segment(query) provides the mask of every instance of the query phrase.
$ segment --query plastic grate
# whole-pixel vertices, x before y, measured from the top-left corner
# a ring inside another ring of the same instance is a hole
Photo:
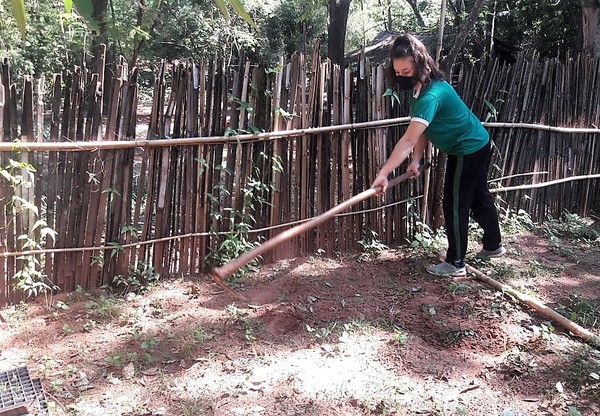
[[[4,372],[0,372],[0,415],[7,414],[16,414],[12,412],[9,413],[9,409],[14,409],[24,405],[29,406],[29,413],[24,413],[26,414],[42,416],[49,415],[48,409],[40,379],[31,379],[27,367],[20,367]]]

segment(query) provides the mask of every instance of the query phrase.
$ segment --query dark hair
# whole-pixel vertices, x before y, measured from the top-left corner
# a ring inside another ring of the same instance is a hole
[[[428,85],[433,79],[445,79],[444,73],[440,70],[438,65],[431,56],[423,43],[414,36],[409,34],[404,34],[396,38],[390,51],[390,60],[385,70],[387,80],[392,85],[396,85],[396,75],[393,66],[393,60],[400,58],[410,57],[415,64],[415,80],[420,82],[424,86]]]

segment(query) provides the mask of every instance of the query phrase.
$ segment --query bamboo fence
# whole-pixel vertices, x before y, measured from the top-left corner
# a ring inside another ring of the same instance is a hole
[[[112,283],[114,277],[152,269],[161,275],[198,275],[239,253],[244,243],[260,242],[324,212],[368,188],[376,172],[394,146],[406,123],[407,105],[402,97],[398,103],[385,96],[384,69],[362,58],[349,68],[341,68],[318,56],[317,47],[310,57],[298,53],[279,63],[280,71],[268,70],[241,59],[233,66],[219,60],[157,64],[148,126],[138,126],[138,70],[119,59],[112,80],[83,66],[53,77],[51,81],[25,77],[19,90],[11,79],[8,61],[2,61],[0,95],[0,163],[5,168],[11,159],[23,163],[15,173],[26,175],[25,163],[37,169],[31,186],[11,187],[5,179],[0,182],[0,305],[18,301],[24,296],[14,285],[28,258],[34,257],[47,281],[66,291]],[[491,178],[507,178],[492,182],[514,190],[497,193],[509,207],[526,209],[538,221],[566,210],[584,215],[599,209],[600,197],[596,190],[599,157],[597,144],[600,107],[600,68],[597,60],[579,56],[563,62],[522,55],[513,66],[504,66],[494,59],[463,69],[452,83],[481,120],[494,110],[489,129],[496,146]],[[423,177],[391,190],[387,195],[363,201],[352,209],[352,215],[343,215],[278,247],[265,261],[324,251],[328,253],[354,251],[372,231],[387,245],[400,245],[413,235],[423,204],[436,204],[434,192],[423,199]],[[56,239],[46,238],[40,246],[25,246],[23,235],[34,241],[41,241],[40,219],[57,232]],[[560,181],[549,187],[527,186],[582,175],[586,180]],[[521,123],[542,123],[560,128],[530,128]],[[441,169],[432,169],[430,181],[439,181]],[[39,212],[24,209],[23,201],[33,202]],[[135,132],[141,128],[148,133],[142,138]],[[570,127],[588,127],[573,134]]]

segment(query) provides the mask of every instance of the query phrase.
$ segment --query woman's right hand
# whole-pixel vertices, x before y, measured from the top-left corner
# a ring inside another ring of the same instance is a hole
[[[379,195],[383,193],[387,190],[388,184],[388,180],[386,175],[378,174],[377,176],[371,185],[371,188],[373,188],[377,189]]]
[[[407,168],[407,172],[412,172],[414,176],[412,177],[417,177],[421,174],[420,167],[421,166],[420,161],[414,160],[413,160],[411,164],[409,164]]]

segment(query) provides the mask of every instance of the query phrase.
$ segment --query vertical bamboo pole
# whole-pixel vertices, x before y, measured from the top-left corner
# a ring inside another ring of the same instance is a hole
[[[325,212],[337,204],[339,199],[338,195],[339,177],[338,175],[340,163],[341,132],[330,134],[324,141],[326,157],[330,165],[326,171],[329,179],[324,185],[324,191],[328,192],[328,197],[327,204],[320,213]],[[339,65],[333,65],[329,81],[332,85],[332,99],[329,108],[331,109],[329,124],[342,124],[342,120],[341,75],[342,72]],[[339,236],[339,221],[335,219],[324,224],[325,234],[325,249],[329,255],[333,255],[334,249],[339,249],[338,244],[340,243],[337,237]]]
[[[348,200],[353,193],[352,191],[350,177],[350,158],[354,156],[350,152],[350,132],[346,130],[342,132],[340,156],[341,161],[340,166],[341,173],[340,176],[340,196],[342,201]],[[352,83],[352,74],[350,68],[344,68],[343,103],[342,108],[343,116],[342,123],[349,124],[352,120],[352,103],[351,99]],[[346,251],[350,249],[354,241],[353,237],[354,221],[354,216],[343,216],[339,224],[340,230],[340,237],[343,243],[343,249]]]
[[[196,220],[196,231],[201,232],[207,231],[208,205],[208,185],[207,181],[208,177],[206,164],[207,158],[207,146],[198,146],[196,150],[197,161],[198,159],[196,174],[196,205],[197,209]],[[201,61],[198,70],[198,93],[199,101],[197,114],[200,116],[199,121],[199,135],[203,135],[203,123],[205,111],[205,106],[207,98],[206,93],[206,61]],[[207,254],[207,237],[200,237],[196,244],[198,248],[197,254],[200,269],[202,269],[204,262],[202,261]]]
[[[6,259],[2,256],[6,251],[6,209],[7,197],[9,194],[7,186],[4,181],[0,181],[0,308],[8,304],[8,296],[9,276],[6,269]],[[4,141],[4,111],[6,99],[5,92],[5,88],[0,79],[0,141]],[[5,167],[5,160],[4,153],[0,153],[0,166]]]
[[[34,130],[33,132],[34,121],[33,78],[29,75],[24,77],[24,84],[22,110],[21,135],[21,141],[25,143],[30,143],[34,141]],[[18,214],[21,218],[21,229],[17,231],[22,235],[26,235],[30,238],[35,238],[33,227],[36,221],[36,216],[33,210],[25,210],[22,214]],[[24,200],[34,204],[35,200],[35,185],[34,178],[30,178],[27,168],[22,168],[21,173],[22,177],[31,182],[31,186],[23,187],[19,189],[19,196]],[[26,151],[20,153],[21,164],[29,165],[34,163],[34,154]]]
[[[197,165],[194,160],[195,147],[185,147],[183,156],[184,160],[183,167],[185,180],[183,181],[184,191],[185,211],[183,215],[184,224],[183,229],[184,234],[195,232],[196,212],[194,205],[196,196],[195,192],[197,184]],[[186,134],[187,137],[196,137],[198,133],[198,86],[197,79],[198,75],[195,63],[191,63],[187,68],[187,82],[185,106]],[[182,240],[182,250],[180,266],[181,273],[188,275],[196,271],[199,265],[194,254],[194,247],[196,246],[197,238]]]
[[[133,189],[133,171],[135,148],[121,149],[115,164],[116,168],[113,174],[113,187],[121,190],[115,209],[119,211],[117,225],[119,241],[124,244],[132,243],[135,233],[129,230],[135,225],[132,221],[132,202],[134,198]],[[118,135],[119,140],[135,140],[135,130],[137,117],[138,99],[138,88],[137,83],[138,69],[133,67],[122,87],[122,93],[120,107],[120,117]],[[123,252],[119,253],[116,260],[116,270],[118,274],[127,275],[131,266],[137,267],[137,257],[134,248],[126,248]]]
[[[90,171],[89,162],[90,152],[82,152],[75,154],[71,153],[67,156],[72,160],[70,201],[67,230],[63,230],[69,237],[66,243],[71,247],[80,247],[84,245],[86,230],[82,225],[86,225],[89,209],[89,202],[85,203],[88,192],[88,178],[81,173]],[[86,91],[86,72],[80,69],[74,78],[72,111],[70,117],[74,140],[84,141],[84,121],[87,114]],[[86,289],[89,272],[84,265],[84,253],[67,253],[66,261],[73,270],[70,279],[64,289],[68,291],[73,290],[78,286]]]
[[[56,214],[57,179],[58,163],[58,152],[50,152],[48,160],[48,185],[46,205],[46,213],[48,226],[58,232]],[[50,143],[59,141],[59,127],[61,100],[62,74],[53,74],[53,85],[49,139]],[[54,265],[58,256],[50,253],[46,255],[45,269],[45,273],[53,284],[57,284],[56,270]],[[45,248],[50,249],[55,246],[55,239],[49,239]]]
[[[96,180],[95,173],[98,167],[98,161],[96,156],[88,152],[81,156],[85,156],[87,161],[86,166],[88,173],[83,184],[83,193],[82,206],[87,207],[87,215],[80,217],[79,221],[78,230],[83,230],[83,234],[82,243],[84,247],[88,247],[93,246],[97,217],[89,213],[95,212],[98,206],[100,190]],[[86,129],[83,138],[90,141],[96,140],[100,137],[98,132],[101,121],[102,96],[99,84],[99,74],[93,73],[87,88],[87,113],[88,117]],[[86,251],[81,254],[80,266],[78,267],[77,284],[86,289],[92,288],[96,281],[95,277],[98,269],[97,265],[92,266],[92,252]]]
[[[278,171],[272,171],[272,185],[274,189],[271,195],[270,204],[269,226],[278,225],[281,221],[281,199],[282,177],[282,173]],[[279,131],[283,123],[281,115],[281,98],[283,83],[283,72],[279,71],[276,75],[272,99],[272,107],[276,110],[273,119],[272,131]],[[283,139],[275,139],[273,146],[273,156],[281,158],[281,143]],[[272,259],[276,259],[283,255],[280,249],[271,254]],[[272,238],[281,231],[273,229],[268,237]],[[278,66],[283,67],[283,58],[281,57]]]
[[[311,181],[315,184],[309,188],[314,190],[314,209],[308,216],[316,215],[326,211],[326,206],[329,199],[329,194],[326,183],[329,179],[327,150],[325,147],[326,136],[322,134],[314,135],[314,142],[310,144],[315,148],[316,159],[309,160],[316,160],[316,169],[310,172]],[[323,64],[319,84],[321,90],[316,100],[317,106],[317,112],[316,119],[317,126],[323,126],[326,122],[323,114],[331,112],[331,101],[332,97],[330,79],[331,67],[333,66],[333,62],[329,61]],[[313,251],[317,249],[327,251],[326,242],[326,236],[327,232],[325,227],[319,227],[313,231],[316,233],[316,247],[310,247],[309,250]],[[324,97],[328,97],[326,104]]]
[[[57,247],[62,248],[68,247],[68,239],[67,230],[69,210],[67,205],[70,198],[70,173],[72,169],[68,156],[66,152],[59,152],[57,163],[57,190],[56,208],[55,212],[57,216],[56,229],[58,231],[57,242]],[[73,74],[68,71],[65,78],[65,86],[63,92],[63,109],[60,124],[60,133],[59,140],[70,140],[70,135],[69,130],[71,125],[70,120],[72,104]],[[57,286],[64,289],[70,278],[69,274],[72,270],[67,263],[67,255],[63,253],[56,256]]]

